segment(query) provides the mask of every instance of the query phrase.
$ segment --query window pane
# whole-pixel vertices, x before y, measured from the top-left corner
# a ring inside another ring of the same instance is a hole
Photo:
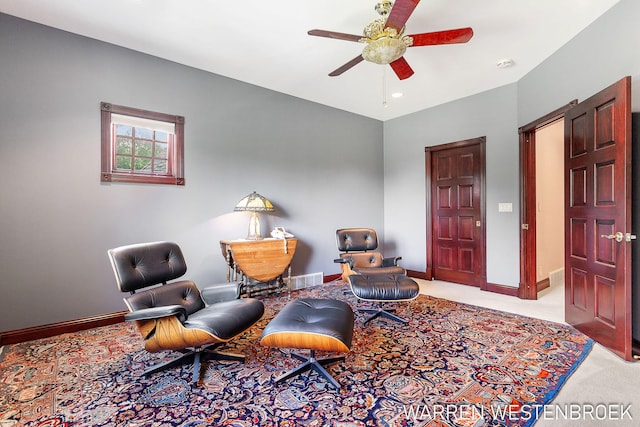
[[[153,137],[153,132],[151,129],[135,127],[136,136],[137,138],[150,139],[154,138]]]
[[[158,141],[167,142],[168,136],[169,135],[165,132],[160,131],[156,131],[155,135],[155,139]]]
[[[131,157],[121,156],[117,156],[116,159],[117,163],[116,168],[122,170],[131,170],[131,165],[132,159]]]
[[[135,158],[135,166],[134,171],[151,172],[151,159],[137,158]]]
[[[122,137],[118,137],[117,140],[117,154],[121,154],[130,155],[132,154],[132,143],[131,139]]]
[[[135,142],[135,153],[134,151],[135,156],[140,156],[151,157],[152,155],[152,142],[150,141],[140,140],[136,139]]]
[[[117,126],[116,124],[116,134],[119,135],[128,136],[132,136],[132,127],[130,126],[118,124]]]
[[[164,143],[160,143],[158,141],[155,145],[155,153],[154,157],[156,158],[163,159],[167,159],[167,148],[168,144]]]
[[[167,161],[165,160],[156,160],[154,163],[154,173],[158,173],[163,174],[167,173]]]

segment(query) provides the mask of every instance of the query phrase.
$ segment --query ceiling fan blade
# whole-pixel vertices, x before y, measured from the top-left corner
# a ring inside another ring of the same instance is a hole
[[[404,58],[405,57],[401,57],[394,61],[389,64],[400,80],[403,80],[412,76],[415,73]]]
[[[393,28],[400,32],[413,12],[420,0],[396,0],[387,19],[385,27]]]
[[[363,37],[362,35],[355,35],[337,32],[321,30],[317,29],[309,30],[307,34],[314,36],[324,37],[343,40],[359,42]]]
[[[335,70],[330,73],[329,72],[329,76],[338,76],[363,61],[364,59],[361,54],[350,61]]]
[[[473,31],[471,27],[442,31],[409,35],[413,40],[413,46],[418,46],[435,45],[446,44],[465,43],[471,39],[473,35]]]

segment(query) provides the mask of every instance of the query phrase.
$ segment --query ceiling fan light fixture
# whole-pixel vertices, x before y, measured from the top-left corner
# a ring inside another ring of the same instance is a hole
[[[407,46],[403,40],[401,39],[386,37],[385,37],[374,40],[369,40],[363,50],[362,55],[365,60],[378,64],[388,64],[403,56],[406,51]]]
[[[360,41],[366,43],[361,56],[366,60],[378,64],[388,64],[403,56],[407,47],[413,45],[413,39],[408,36],[403,36],[404,27],[399,33],[395,28],[390,27],[386,27],[386,18],[382,17],[372,21],[364,28],[363,33],[364,37]]]
[[[357,35],[317,29],[308,31],[309,35],[362,43],[366,44],[361,54],[329,73],[331,77],[338,76],[365,60],[377,64],[384,65],[389,64],[398,78],[402,80],[409,78],[415,73],[403,55],[408,47],[415,46],[426,46],[465,43],[470,40],[473,35],[473,31],[470,27],[441,31],[404,35],[405,25],[418,4],[420,0],[379,0],[374,9],[381,17],[372,21],[364,28],[362,37]]]

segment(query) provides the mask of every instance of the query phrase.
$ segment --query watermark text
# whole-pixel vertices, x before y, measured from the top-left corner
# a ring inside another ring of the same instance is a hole
[[[490,417],[490,419],[511,421],[536,419],[553,420],[569,420],[573,421],[586,420],[611,421],[634,420],[630,404],[614,403],[561,403],[559,404],[504,405],[498,406],[492,406],[488,408],[471,404],[445,404],[423,405],[403,405],[404,418],[415,420],[451,420],[463,425],[473,425],[477,420]]]

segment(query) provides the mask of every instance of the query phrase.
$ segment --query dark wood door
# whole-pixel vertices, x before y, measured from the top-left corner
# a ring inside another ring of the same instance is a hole
[[[631,79],[625,78],[568,110],[565,116],[565,277],[565,321],[625,359],[632,360],[631,266],[631,111]]]
[[[486,286],[484,239],[483,185],[484,181],[484,137],[436,147],[431,147],[430,152],[431,227],[432,233],[432,278],[452,282],[482,287]]]

